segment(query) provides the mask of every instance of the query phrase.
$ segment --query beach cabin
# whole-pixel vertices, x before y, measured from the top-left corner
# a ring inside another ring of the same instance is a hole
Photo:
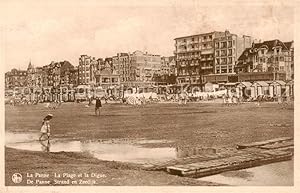
[[[213,92],[214,90],[214,85],[215,84],[209,82],[205,83],[204,88],[204,92]]]
[[[273,96],[283,96],[281,95],[285,94],[286,88],[286,83],[283,81],[277,80],[279,81],[272,81],[274,82],[270,83],[270,87],[274,87],[270,90],[273,90]],[[272,97],[272,94],[271,95]]]
[[[294,96],[294,80],[290,80],[292,81],[287,82],[286,86],[286,90],[287,96]]]
[[[268,96],[270,95],[269,84],[267,82],[263,81],[257,81],[252,84],[252,85],[255,89],[255,96],[268,95]]]
[[[237,96],[242,97],[248,98],[251,97],[253,98],[254,96],[254,87],[252,87],[252,83],[250,82],[241,82],[236,85],[236,90]]]

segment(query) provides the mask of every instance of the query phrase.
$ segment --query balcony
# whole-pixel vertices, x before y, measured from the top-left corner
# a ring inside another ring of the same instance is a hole
[[[202,54],[213,54],[214,52],[214,50],[210,48],[205,48],[207,49],[203,49],[201,53]]]
[[[178,50],[177,53],[177,54],[180,53],[184,53],[188,51],[185,49],[180,49],[182,50]]]
[[[204,66],[206,67],[201,67],[202,70],[210,69],[214,69],[213,68],[212,66]]]

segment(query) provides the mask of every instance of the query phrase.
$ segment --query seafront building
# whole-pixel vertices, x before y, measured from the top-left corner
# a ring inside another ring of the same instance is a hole
[[[175,38],[175,50],[174,52],[176,61],[177,73],[177,85],[183,85],[187,84],[192,86],[202,87],[204,82],[202,78],[206,75],[217,74],[233,74],[235,65],[237,59],[241,54],[246,47],[251,47],[252,41],[252,37],[243,35],[245,36],[240,37],[235,34],[232,34],[228,31],[223,32],[219,31],[215,31],[213,32],[205,33]]]

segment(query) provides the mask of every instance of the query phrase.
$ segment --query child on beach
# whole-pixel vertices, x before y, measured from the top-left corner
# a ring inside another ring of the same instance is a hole
[[[39,139],[41,141],[44,137],[45,135],[47,138],[48,141],[50,137],[50,120],[51,120],[53,116],[52,114],[48,114],[43,120],[41,130],[41,135]]]

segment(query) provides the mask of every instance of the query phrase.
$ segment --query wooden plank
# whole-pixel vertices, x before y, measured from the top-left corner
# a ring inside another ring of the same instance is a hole
[[[288,146],[283,144],[293,144],[292,138],[284,137],[260,142],[255,143],[257,144],[264,144],[266,145],[250,147],[243,149],[237,150],[235,149],[231,151],[227,151],[228,149],[223,150],[227,153],[221,154],[223,153],[218,153],[215,155],[210,155],[206,156],[200,155],[194,155],[190,157],[181,158],[158,163],[151,163],[145,164],[143,169],[150,170],[162,170],[167,171],[167,168],[173,166],[178,168],[182,168],[185,172],[200,169],[210,168],[222,166],[227,165],[234,165],[240,163],[245,163],[252,162],[257,160],[274,159],[274,156],[280,155],[285,156],[289,155],[289,153],[293,153],[293,146]],[[261,148],[265,146],[267,148]]]
[[[253,147],[261,146],[274,143],[279,142],[293,140],[293,138],[289,137],[280,137],[282,138],[278,138],[264,141],[249,143],[245,144],[239,144],[237,145],[237,149],[243,149]]]
[[[294,142],[293,141],[290,141],[286,142],[272,144],[264,145],[259,148],[266,149],[277,149],[285,147],[294,146]]]
[[[179,165],[167,167],[167,171],[172,174],[180,175],[185,176],[198,176],[196,177],[211,175],[222,172],[222,171],[226,171],[238,169],[242,169],[250,167],[258,166],[264,164],[271,163],[279,161],[287,160],[291,159],[292,155],[291,153],[276,151],[265,151],[273,156],[269,156],[263,157],[262,156],[256,157],[244,157],[242,160],[241,156],[235,156],[228,158],[224,158],[217,160],[203,162],[184,165]]]

